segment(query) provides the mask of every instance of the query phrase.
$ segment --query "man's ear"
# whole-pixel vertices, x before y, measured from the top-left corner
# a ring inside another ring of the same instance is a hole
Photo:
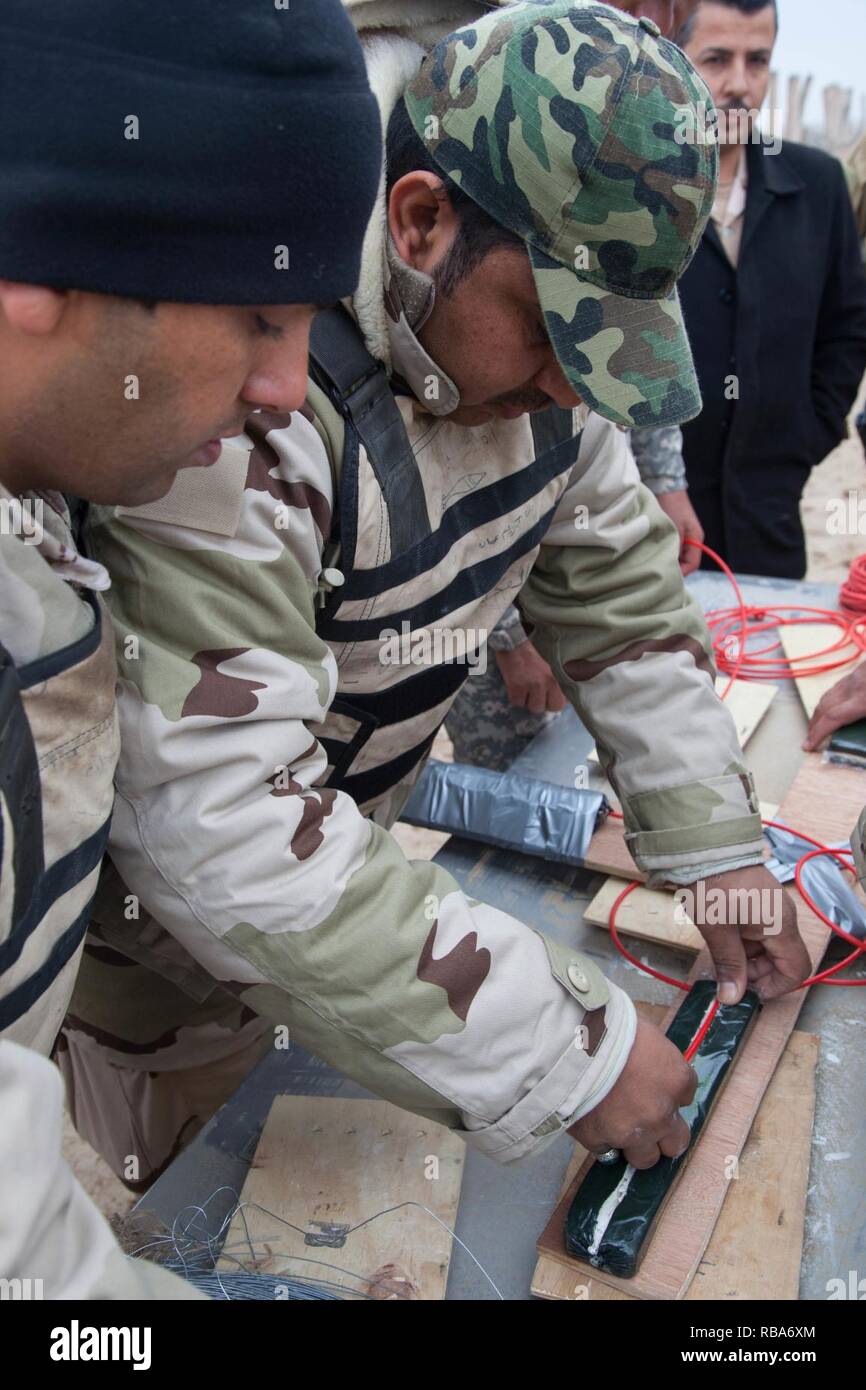
[[[48,334],[54,331],[59,323],[67,303],[66,291],[60,291],[47,287],[21,283],[0,279],[0,311],[11,328],[19,333],[36,336]]]
[[[389,196],[388,211],[389,228],[396,250],[401,259],[414,268],[430,274],[449,251],[459,231],[459,218],[438,174],[424,170],[416,170],[405,175],[395,183]]]

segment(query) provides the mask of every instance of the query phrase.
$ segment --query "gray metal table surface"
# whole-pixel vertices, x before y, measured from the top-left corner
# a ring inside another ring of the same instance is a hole
[[[816,1108],[800,1290],[802,1299],[827,1299],[830,1279],[848,1280],[850,1270],[866,1271],[866,1210],[862,1156],[866,1150],[866,1069],[862,1064],[866,1016],[859,992],[817,987],[810,991],[797,1026],[820,1036]],[[215,1230],[240,1191],[275,1094],[369,1097],[369,1093],[296,1045],[289,1052],[268,1054],[252,1071],[238,1090],[139,1202],[170,1226],[184,1208],[208,1202],[209,1229]],[[606,973],[638,1000],[669,1004],[673,989],[635,969],[616,952],[607,935],[582,920],[585,908],[602,880],[597,874],[453,838],[435,856],[468,892],[592,956]],[[507,1300],[527,1300],[536,1257],[535,1242],[555,1203],[572,1147],[568,1137],[560,1137],[535,1159],[502,1168],[470,1149],[467,1153],[456,1231]],[[747,756],[763,800],[781,802],[800,764],[805,718],[792,682],[786,681],[750,742]],[[547,781],[573,786],[574,767],[584,762],[593,740],[569,707],[531,743],[514,765],[516,771]],[[741,578],[746,603],[836,606],[836,587],[802,582]],[[495,1300],[498,1294],[459,1244],[454,1244],[446,1295],[448,1300]],[[732,604],[730,587],[722,575],[702,570],[687,582],[705,610]],[[689,967],[689,955],[642,942],[640,957],[649,964],[683,975]],[[841,959],[842,948],[832,945],[827,960]]]

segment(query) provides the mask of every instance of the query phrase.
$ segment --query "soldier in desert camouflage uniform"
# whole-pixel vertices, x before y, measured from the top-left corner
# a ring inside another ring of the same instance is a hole
[[[433,163],[391,181],[368,228],[361,282],[351,308],[320,316],[313,333],[313,376],[303,412],[259,411],[213,469],[154,505],[98,515],[91,540],[114,577],[111,600],[120,656],[122,741],[111,857],[62,1055],[80,1127],[117,1165],[133,1150],[149,1175],[190,1135],[189,1084],[231,1072],[232,1032],[245,1018],[262,1043],[283,1032],[395,1103],[444,1122],[499,1162],[530,1155],[565,1128],[596,1149],[618,1145],[641,1167],[688,1142],[677,1111],[694,1084],[680,1056],[589,959],[468,896],[434,863],[408,864],[389,833],[467,670],[448,645],[460,633],[473,655],[519,590],[540,647],[588,725],[623,804],[628,842],[642,868],[685,883],[708,874],[761,875],[760,817],[729,714],[714,695],[708,632],[677,571],[678,535],[640,481],[620,429],[681,422],[700,406],[674,285],[698,241],[714,196],[714,152],[672,143],[673,111],[707,95],[678,50],[604,6],[556,3],[491,12],[429,53],[389,32],[368,43],[368,71],[385,120],[402,111]],[[509,231],[514,242],[444,288],[434,273],[459,243],[458,192]],[[754,939],[767,995],[793,987],[809,964],[789,919],[779,936]],[[746,986],[747,967],[740,939],[712,945],[734,996]]]
[[[111,582],[104,566],[82,554],[64,489],[96,502],[142,503],[166,492],[181,468],[201,468],[256,404],[301,405],[305,391],[308,339],[316,298],[348,294],[357,281],[361,236],[373,197],[380,152],[378,121],[356,38],[336,0],[316,0],[316,29],[299,5],[283,16],[247,2],[222,16],[195,0],[178,31],[145,0],[70,0],[47,15],[30,0],[5,0],[0,15],[3,120],[0,128],[0,763],[0,1277],[43,1278],[45,1297],[194,1297],[188,1285],[161,1271],[128,1262],[60,1156],[61,1084],[49,1061],[72,991],[110,822],[118,747],[113,633],[101,597]],[[269,206],[208,218],[213,181],[201,162],[206,147],[226,175],[249,176],[264,167],[282,188]],[[337,154],[350,127],[354,161],[339,184],[320,195],[316,151]],[[335,192],[349,200],[333,239],[327,276],[321,272],[322,231]],[[293,128],[304,154],[285,138],[281,120],[316,96],[334,115],[313,111]],[[273,247],[292,233],[295,271],[288,276],[274,264]],[[141,147],[124,139],[122,112],[141,114]]]

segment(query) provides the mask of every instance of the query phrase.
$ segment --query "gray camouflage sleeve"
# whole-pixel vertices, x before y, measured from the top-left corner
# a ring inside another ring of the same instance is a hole
[[[489,636],[488,642],[490,649],[494,651],[512,651],[529,639],[521,621],[519,612],[516,605],[511,604],[507,609]]]
[[[635,429],[630,432],[630,443],[642,482],[656,496],[687,489],[686,469],[682,451],[683,441],[682,431],[677,425]]]

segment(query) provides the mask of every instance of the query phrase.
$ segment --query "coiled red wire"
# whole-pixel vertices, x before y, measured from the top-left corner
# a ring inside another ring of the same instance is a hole
[[[861,555],[852,562],[848,578],[841,588],[840,593],[840,607],[844,612],[856,617],[866,615],[866,555]]]
[[[866,554],[853,561],[849,577],[840,590],[840,611],[796,605],[746,605],[734,573],[716,552],[701,542],[687,540],[714,561],[729,579],[737,599],[736,606],[712,610],[705,616],[712,635],[717,668],[730,678],[720,698],[725,699],[736,679],[757,680],[792,679],[842,668],[855,662],[866,648]],[[805,903],[825,925],[855,947],[851,954],[835,965],[801,982],[799,989],[818,983],[856,987],[866,985],[866,980],[837,980],[831,977],[866,953],[866,940],[862,942],[830,920],[810,897],[801,880],[802,869],[809,859],[830,854],[848,873],[854,870],[841,856],[851,857],[851,850],[834,850],[802,832],[771,820],[762,824],[787,831],[815,846],[797,862],[794,881]],[[746,637],[781,626],[815,622],[832,623],[840,629],[840,639],[819,651],[797,658],[786,658],[778,640],[757,651],[746,651]],[[664,982],[688,992],[689,984],[644,964],[626,949],[616,929],[616,915],[623,900],[641,884],[640,880],[629,881],[612,905],[609,916],[609,931],[615,946],[621,955],[640,970]],[[718,1010],[717,1000],[684,1054],[686,1061],[695,1055]],[[610,816],[622,820],[622,813],[611,809]],[[787,613],[808,614],[813,616],[785,617]]]

